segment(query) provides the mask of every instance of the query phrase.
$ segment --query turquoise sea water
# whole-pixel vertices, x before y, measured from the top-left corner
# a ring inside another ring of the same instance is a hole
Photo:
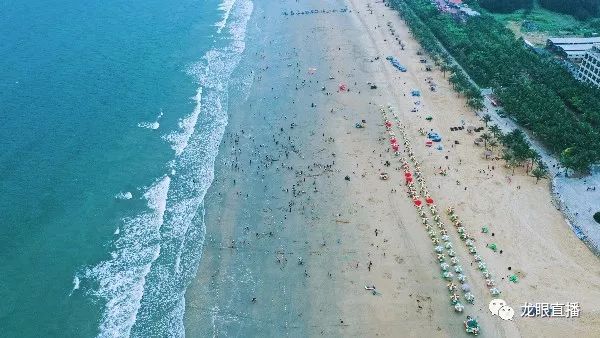
[[[245,48],[245,29],[253,8],[251,0],[108,1],[6,1],[0,4],[0,31],[4,35],[0,47],[0,150],[0,328],[6,337],[175,336],[183,335],[184,290],[197,269],[203,241],[203,198],[212,180],[213,163],[227,120],[228,83]]]

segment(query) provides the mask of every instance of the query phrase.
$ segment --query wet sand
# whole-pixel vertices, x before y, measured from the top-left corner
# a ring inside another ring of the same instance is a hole
[[[499,162],[483,159],[483,148],[473,145],[473,134],[449,131],[449,127],[464,124],[483,125],[452,90],[441,71],[426,72],[417,55],[418,46],[396,13],[378,3],[366,1],[312,1],[255,2],[254,20],[261,29],[261,43],[248,47],[248,52],[257,62],[251,63],[254,83],[246,101],[231,102],[229,126],[216,165],[216,177],[206,199],[206,241],[197,277],[186,294],[186,333],[190,336],[376,336],[459,336],[463,333],[462,322],[467,313],[479,318],[485,336],[554,336],[572,334],[592,337],[599,323],[600,273],[597,260],[571,232],[560,213],[552,206],[548,186],[517,170],[515,176]],[[477,246],[503,292],[502,296],[518,313],[523,302],[582,302],[582,319],[515,318],[511,323],[490,315],[486,304],[492,299],[476,269],[468,265],[469,256],[454,232],[450,232],[477,300],[461,314],[454,314],[432,245],[403,186],[403,172],[396,170],[398,159],[391,154],[379,110],[380,105],[393,105],[406,126],[417,157],[423,161],[423,172],[440,209],[453,205],[470,232],[477,237]],[[426,147],[418,128],[435,129],[444,138],[442,151]],[[339,9],[348,5],[350,12],[284,16],[284,10]],[[385,58],[392,54],[409,69],[405,74],[395,70]],[[408,94],[413,87],[421,90],[420,111],[412,114],[415,99]],[[439,89],[430,93],[425,78],[432,75]],[[521,278],[518,284],[508,283],[507,275],[517,272]],[[493,241],[503,250],[502,254],[484,248]],[[365,290],[364,285],[376,285],[378,295]],[[448,168],[448,176],[436,175],[439,167]],[[386,26],[389,20],[397,31],[394,37]],[[395,37],[399,35],[407,47],[402,51]],[[492,230],[487,235],[479,232],[484,224]],[[380,180],[379,173],[388,172],[390,180]],[[338,91],[342,82],[350,91]],[[368,82],[376,83],[378,89],[370,89]],[[365,119],[365,128],[354,127]],[[424,118],[430,114],[434,119],[429,123]]]

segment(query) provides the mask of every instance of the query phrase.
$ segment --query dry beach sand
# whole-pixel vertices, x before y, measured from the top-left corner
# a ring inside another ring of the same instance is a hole
[[[247,48],[262,61],[249,65],[254,83],[246,101],[230,103],[231,118],[216,165],[216,176],[206,201],[206,240],[198,275],[186,293],[186,329],[189,336],[366,336],[413,337],[419,336],[454,337],[464,335],[462,323],[467,313],[478,318],[485,337],[597,336],[600,325],[600,269],[597,258],[576,238],[552,203],[547,180],[537,183],[519,167],[514,174],[499,161],[485,160],[482,147],[473,145],[474,135],[448,129],[461,124],[483,126],[439,70],[426,72],[418,54],[419,47],[396,12],[375,1],[255,1],[253,19],[261,31],[261,43]],[[454,312],[430,241],[403,183],[403,172],[396,170],[398,159],[391,152],[378,107],[393,105],[406,128],[432,196],[441,210],[453,205],[470,233],[475,235],[477,247],[508,304],[516,309],[513,322],[491,316],[486,306],[492,297],[453,228],[448,230],[476,298],[475,305],[466,305],[463,315]],[[526,302],[581,302],[581,318],[520,318],[520,306]],[[443,151],[426,147],[418,128],[433,129],[442,135]],[[282,12],[312,9],[339,9],[335,12],[287,16]],[[409,71],[400,73],[384,57],[394,55]],[[439,90],[431,93],[425,80],[431,75]],[[515,272],[520,278],[517,284],[509,282],[507,277]],[[364,285],[376,285],[377,296],[365,290]],[[420,99],[409,96],[412,88],[421,90]],[[419,112],[410,112],[416,100],[421,101]],[[502,253],[484,247],[495,242]],[[340,83],[348,85],[349,92],[337,90]],[[354,125],[364,119],[366,127],[358,130]],[[439,166],[447,169],[448,176],[438,175]],[[389,181],[380,180],[379,173],[388,172]],[[489,234],[481,233],[481,226],[489,226]],[[392,36],[387,24],[389,20],[396,33]],[[406,43],[402,51],[396,37]],[[370,89],[368,82],[376,83],[378,89]]]

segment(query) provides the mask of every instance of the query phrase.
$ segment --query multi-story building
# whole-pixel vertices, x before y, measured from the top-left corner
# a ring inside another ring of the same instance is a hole
[[[580,63],[586,55],[586,52],[592,48],[594,44],[600,43],[600,37],[579,38],[575,37],[571,38],[556,38],[552,37],[547,40],[547,47],[564,58],[576,63]]]
[[[600,87],[600,44],[595,44],[591,49],[587,51],[582,61],[578,73],[578,79],[584,82],[589,83],[595,86]]]

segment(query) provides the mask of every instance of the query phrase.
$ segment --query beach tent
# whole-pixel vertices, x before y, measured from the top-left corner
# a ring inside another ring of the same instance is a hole
[[[428,138],[435,142],[440,142],[442,140],[440,135],[438,133],[434,132],[430,132],[429,134],[428,132]]]
[[[425,144],[427,147],[431,147],[433,144],[434,143],[430,140],[429,140],[425,142]]]
[[[420,97],[420,91],[416,89],[412,89],[411,91],[411,95],[414,96],[418,97],[419,95]]]

